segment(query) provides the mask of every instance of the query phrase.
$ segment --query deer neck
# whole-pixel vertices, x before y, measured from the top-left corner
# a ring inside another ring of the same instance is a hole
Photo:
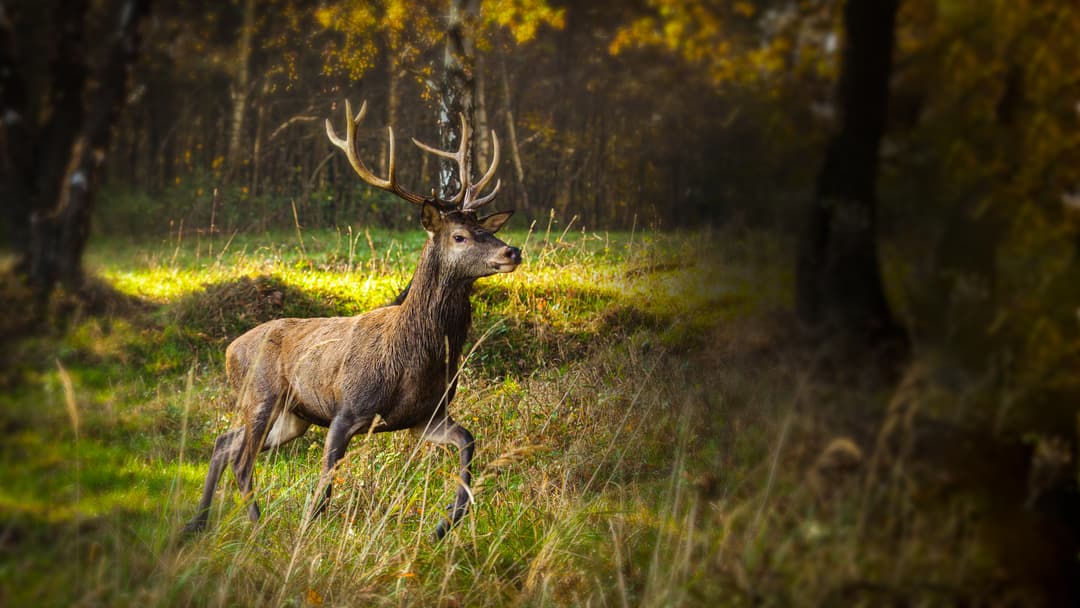
[[[471,307],[469,299],[474,280],[453,276],[440,257],[438,249],[429,240],[424,247],[407,296],[401,305],[403,315],[412,322],[419,324],[424,331],[438,336],[440,342],[445,338],[459,346],[464,340],[471,322]]]

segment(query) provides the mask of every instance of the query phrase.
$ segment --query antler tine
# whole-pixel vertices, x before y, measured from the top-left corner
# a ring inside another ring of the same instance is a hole
[[[367,109],[365,100],[355,118],[353,118],[350,101],[346,100],[345,104],[346,124],[346,139],[342,140],[336,133],[329,119],[326,120],[327,135],[332,144],[344,151],[354,170],[364,181],[379,188],[385,189],[390,186],[390,182],[379,178],[373,174],[359,158],[356,153],[355,138],[356,128],[363,119]]]
[[[470,182],[470,177],[467,165],[467,155],[469,138],[467,125],[464,114],[460,112],[459,116],[461,123],[461,140],[457,152],[451,152],[434,148],[421,142],[412,137],[413,143],[425,151],[457,162],[461,186],[459,191],[447,201],[456,206],[460,205],[464,199]]]
[[[395,139],[392,126],[388,125],[388,136],[389,150],[387,164],[387,180],[389,183],[389,190],[400,197],[415,204],[423,204],[426,199],[421,195],[410,191],[402,187],[397,184],[396,176],[395,161],[396,157],[395,152]]]
[[[395,165],[395,142],[392,127],[388,127],[389,143],[389,156],[387,164],[387,179],[380,178],[367,168],[356,152],[356,134],[357,128],[366,114],[367,106],[364,101],[357,115],[353,118],[350,101],[346,100],[345,104],[346,122],[346,139],[342,140],[336,133],[329,119],[325,120],[327,135],[332,144],[344,151],[353,169],[361,178],[365,182],[377,188],[388,191],[414,204],[421,204],[425,201],[424,197],[399,186],[396,182]]]
[[[463,207],[466,210],[476,209],[492,201],[499,192],[501,185],[501,179],[496,181],[495,185],[490,193],[485,196],[478,199],[467,201]]]
[[[388,125],[388,141],[389,149],[387,163],[387,178],[390,183],[391,188],[396,188],[395,157],[395,140],[393,130],[391,125]]]
[[[491,193],[484,197],[479,199],[475,199],[476,195],[480,193],[487,185],[494,175],[500,160],[500,153],[497,135],[494,130],[491,131],[492,141],[492,159],[487,171],[478,183],[473,186],[470,186],[465,198],[463,205],[463,209],[474,209],[493,200],[494,196],[498,191],[501,182],[497,181],[494,189]]]

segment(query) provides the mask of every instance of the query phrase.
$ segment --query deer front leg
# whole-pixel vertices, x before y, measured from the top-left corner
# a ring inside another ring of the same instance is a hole
[[[334,471],[339,461],[343,458],[350,440],[357,431],[358,426],[365,426],[355,422],[350,416],[340,415],[333,419],[329,427],[325,443],[323,463],[319,484],[316,490],[313,505],[308,517],[309,520],[323,513],[331,496]],[[367,425],[371,424],[369,418]]]
[[[440,420],[434,421],[423,430],[423,439],[440,444],[453,444],[458,447],[460,454],[460,465],[459,482],[454,503],[449,506],[449,517],[441,520],[436,529],[434,535],[437,540],[443,538],[449,529],[459,521],[466,513],[472,496],[470,488],[471,480],[471,463],[475,447],[475,439],[469,431],[455,422],[448,416]]]

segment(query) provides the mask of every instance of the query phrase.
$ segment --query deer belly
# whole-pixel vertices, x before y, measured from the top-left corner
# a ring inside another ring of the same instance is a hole
[[[295,415],[289,412],[282,412],[276,419],[268,432],[262,449],[268,449],[279,446],[304,434],[309,427],[310,423]]]
[[[440,415],[439,412],[446,409],[441,405],[452,395],[441,382],[435,386],[413,391],[401,390],[391,402],[379,414],[385,421],[385,430],[396,430],[408,428],[421,427]]]
[[[339,407],[339,403],[332,391],[320,390],[294,378],[290,383],[284,415],[289,414],[293,415],[308,423],[316,424],[320,426],[328,426]]]

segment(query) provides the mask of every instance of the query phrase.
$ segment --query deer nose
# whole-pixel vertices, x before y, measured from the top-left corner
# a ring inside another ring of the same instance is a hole
[[[522,260],[521,250],[517,247],[507,246],[505,252],[506,257],[510,259],[513,263],[520,264]]]

